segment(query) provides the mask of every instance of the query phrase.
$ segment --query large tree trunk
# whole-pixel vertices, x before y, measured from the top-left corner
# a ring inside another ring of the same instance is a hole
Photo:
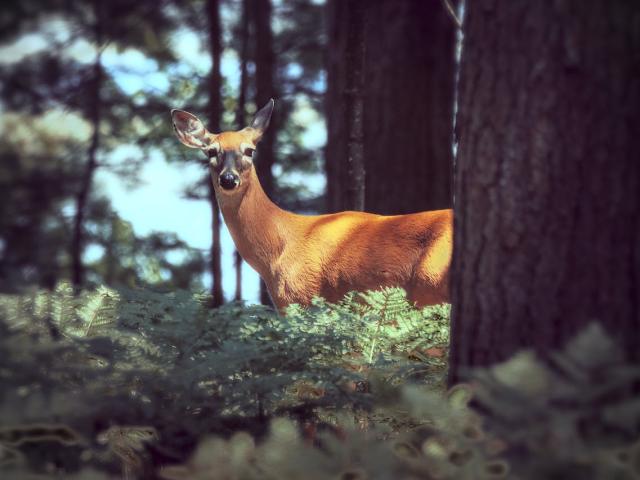
[[[453,99],[455,64],[454,50],[456,27],[440,0],[383,0],[367,3],[361,19],[354,25],[349,14],[356,4],[348,1],[330,0],[327,4],[329,27],[327,110],[328,138],[326,153],[327,187],[327,202],[330,212],[350,208],[348,193],[355,181],[348,168],[349,118],[343,107],[349,94],[348,77],[354,72],[354,63],[343,60],[352,47],[354,30],[363,22],[365,54],[362,74],[364,90],[363,120],[365,177],[365,210],[379,213],[395,214],[451,207]]]
[[[276,93],[274,84],[275,66],[275,60],[273,48],[273,36],[271,28],[272,7],[270,0],[251,0],[252,12],[251,18],[254,24],[255,40],[254,50],[255,59],[256,107],[260,108],[266,104],[270,98],[276,98]],[[260,142],[259,154],[256,160],[256,169],[262,186],[266,194],[272,199],[274,198],[274,181],[272,171],[275,157],[274,152],[275,136],[278,125],[276,109],[269,128]],[[263,304],[271,304],[267,289],[262,279],[260,285],[260,299]]]
[[[219,0],[207,0],[207,15],[209,27],[209,43],[212,62],[211,72],[209,78],[209,130],[219,133],[222,106],[221,97],[221,90],[222,82],[220,69],[221,53],[221,33],[219,7]],[[210,256],[212,279],[212,302],[214,307],[222,305],[224,301],[222,286],[221,255],[221,243],[220,230],[221,224],[219,208],[212,183],[208,181],[209,194],[212,216],[212,242]]]
[[[467,2],[460,80],[459,143],[456,176],[455,235],[452,294],[453,301],[450,382],[458,382],[465,368],[501,362],[523,347],[532,347],[543,355],[557,348],[589,322],[597,320],[626,347],[628,354],[638,360],[640,347],[640,143],[640,85],[638,29],[639,1],[567,1],[563,2],[514,0],[500,3],[480,1]]]
[[[75,210],[72,239],[70,252],[71,262],[71,270],[72,283],[75,289],[79,290],[84,284],[84,267],[82,258],[85,245],[85,225],[87,209],[94,176],[98,165],[97,160],[97,153],[100,146],[101,100],[101,93],[104,75],[102,64],[103,30],[103,9],[102,0],[94,0],[93,5],[95,17],[94,33],[97,52],[93,68],[92,78],[89,85],[91,91],[87,98],[90,98],[89,113],[89,118],[92,128],[92,134],[87,153],[87,159],[80,181],[79,190],[75,199]]]

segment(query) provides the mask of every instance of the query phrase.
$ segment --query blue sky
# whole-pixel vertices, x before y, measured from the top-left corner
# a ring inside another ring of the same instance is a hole
[[[207,202],[183,199],[182,193],[187,185],[195,183],[203,174],[201,167],[180,162],[169,163],[159,150],[146,158],[139,173],[140,183],[133,187],[129,186],[116,175],[104,169],[98,170],[96,177],[96,188],[109,198],[120,216],[131,223],[137,235],[145,235],[155,231],[175,232],[192,247],[208,251],[211,243],[210,208]],[[104,65],[113,75],[120,88],[128,94],[144,91],[166,91],[171,81],[170,74],[159,69],[157,64],[132,48],[120,52],[109,46],[103,53]],[[51,37],[62,42],[68,37],[68,27],[63,18],[51,18],[36,32],[26,34],[10,45],[0,46],[0,63],[12,63],[50,46]],[[186,74],[194,72],[205,75],[210,68],[210,59],[195,32],[185,29],[178,32],[172,39],[172,47],[180,61],[177,73]],[[326,140],[324,121],[301,100],[294,113],[294,120],[307,129],[302,137],[304,147],[312,149],[322,148]],[[226,298],[232,298],[235,287],[233,267],[233,243],[226,228],[222,230],[223,287]],[[72,134],[79,138],[88,138],[90,131],[72,112],[56,112],[51,121],[59,133],[66,128],[73,130]],[[232,52],[226,52],[221,63],[221,71],[232,89],[237,89],[239,81],[239,61]],[[244,263],[243,270],[243,296],[248,303],[258,302],[258,275]],[[92,62],[96,56],[94,46],[83,40],[74,42],[64,53],[80,62]],[[284,180],[296,183],[302,182],[313,192],[321,192],[325,186],[324,178],[321,174],[312,176],[291,174]],[[142,155],[135,147],[124,145],[114,151],[108,163],[126,162],[128,158]],[[90,248],[87,252],[88,260],[100,254],[100,250]],[[208,287],[211,281],[208,273],[203,280]],[[199,155],[197,151],[189,150],[187,155]],[[273,173],[277,175],[281,172],[276,168]]]

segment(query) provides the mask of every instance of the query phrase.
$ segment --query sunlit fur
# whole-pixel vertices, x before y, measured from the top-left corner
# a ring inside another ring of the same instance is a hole
[[[212,179],[218,201],[226,224],[241,255],[262,277],[277,308],[282,309],[290,303],[308,304],[314,296],[321,296],[331,301],[338,301],[346,293],[353,290],[362,291],[388,286],[400,286],[406,289],[410,300],[420,306],[449,302],[449,273],[452,251],[452,210],[444,210],[394,216],[383,216],[359,212],[350,212],[313,216],[300,215],[282,210],[267,197],[261,186],[252,163],[245,163],[239,172],[241,183],[236,189],[229,191],[219,188],[216,170],[212,169]],[[240,152],[240,143],[256,143],[261,133],[248,128],[237,132],[226,132],[216,135],[207,132],[208,142],[217,142],[223,150]]]
[[[410,299],[420,306],[448,302],[449,269],[452,249],[452,210],[444,210],[396,216],[382,216],[359,212],[346,212],[316,216],[297,215],[280,209],[268,199],[261,187],[254,168],[250,167],[239,190],[230,194],[216,186],[216,190],[224,218],[240,254],[263,278],[274,302],[278,308],[294,303],[308,304],[313,296],[319,295],[336,302],[346,293],[352,290],[362,291],[387,286],[401,286],[407,290]]]

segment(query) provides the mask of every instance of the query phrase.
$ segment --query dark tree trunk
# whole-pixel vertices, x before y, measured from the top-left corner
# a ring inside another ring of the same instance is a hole
[[[347,176],[346,203],[345,208],[349,210],[363,211],[365,206],[365,177],[364,154],[364,128],[363,123],[364,101],[363,82],[365,51],[364,37],[365,21],[365,6],[366,0],[350,0],[346,2],[346,21],[348,25],[345,61],[347,66],[344,100],[341,104],[346,118],[347,130]]]
[[[235,114],[236,128],[241,129],[247,126],[246,112],[247,94],[249,83],[247,65],[249,58],[249,50],[251,13],[250,0],[242,0],[242,8],[240,18],[240,27],[239,31],[240,41],[240,80],[238,100]]]
[[[251,18],[254,24],[255,44],[253,49],[255,65],[256,108],[261,108],[272,98],[276,96],[274,84],[275,62],[273,48],[273,36],[271,28],[271,0],[252,0],[253,5]],[[274,187],[274,182],[271,169],[274,163],[274,151],[277,111],[275,111],[270,126],[260,143],[259,156],[256,162],[256,169],[262,186],[268,196],[273,197]]]
[[[330,212],[350,208],[348,194],[355,179],[349,173],[349,112],[343,109],[350,75],[354,73],[354,63],[345,61],[360,22],[364,27],[363,92],[364,96],[363,117],[365,188],[365,210],[379,213],[395,214],[451,207],[453,101],[455,66],[454,52],[456,27],[441,1],[382,0],[367,3],[360,19],[354,25],[349,13],[356,2],[331,0],[327,3],[329,24],[327,111],[328,135],[326,154],[327,186],[327,201]]]
[[[97,51],[97,55],[93,67],[92,78],[89,87],[91,91],[88,96],[90,100],[89,111],[89,119],[93,131],[87,153],[87,160],[80,181],[79,190],[75,200],[75,212],[71,248],[71,268],[72,284],[76,290],[82,288],[85,279],[83,262],[82,258],[85,245],[85,225],[87,209],[94,176],[98,165],[97,160],[97,153],[100,146],[101,98],[101,92],[104,75],[102,64],[103,28],[102,22],[103,12],[102,0],[94,0],[93,6],[95,17],[94,33]]]
[[[421,1],[386,1],[371,9],[367,29],[366,72],[365,93],[367,100],[365,115],[366,196],[365,203],[368,211],[385,214],[398,214],[452,207],[452,154],[456,27],[440,0]]]
[[[236,125],[239,130],[246,126],[246,117],[245,113],[246,107],[246,100],[248,85],[248,79],[247,62],[249,54],[248,50],[249,44],[249,30],[250,16],[249,0],[242,0],[242,9],[240,19],[241,22],[240,27],[240,80],[238,101],[236,111]],[[242,259],[238,251],[234,250],[234,262],[236,282],[234,299],[237,301],[242,301]]]
[[[118,260],[116,256],[116,243],[118,242],[117,227],[118,229],[117,221],[117,217],[115,213],[111,213],[109,217],[110,224],[109,225],[109,236],[104,246],[105,248],[105,264],[104,283],[110,286],[114,285],[116,276],[115,268]]]
[[[222,106],[221,97],[222,82],[220,69],[221,51],[221,34],[219,4],[219,0],[207,0],[207,14],[209,29],[210,52],[212,60],[211,72],[209,78],[209,130],[219,133]],[[210,256],[212,279],[212,303],[214,307],[222,305],[224,301],[222,286],[221,255],[221,243],[220,230],[221,224],[220,213],[212,183],[208,181],[209,194],[212,216],[212,242]]]
[[[273,48],[273,36],[271,26],[271,12],[272,8],[270,0],[251,0],[252,10],[251,18],[253,22],[255,35],[254,58],[255,63],[256,107],[260,108],[266,104],[270,98],[276,98],[276,93],[274,84],[275,66],[275,60]],[[278,125],[276,108],[269,128],[261,141],[255,166],[262,186],[266,194],[272,199],[274,198],[274,181],[272,171],[272,167],[274,163],[274,152],[275,136]],[[270,305],[271,303],[265,284],[261,279],[260,288],[260,297],[261,303]]]
[[[331,212],[344,210],[348,203],[345,194],[347,182],[347,168],[346,159],[348,154],[347,145],[347,138],[345,134],[347,121],[341,104],[343,93],[346,87],[346,69],[343,63],[347,45],[347,33],[348,25],[346,20],[347,2],[338,0],[328,0],[326,5],[327,13],[328,46],[325,59],[327,71],[327,90],[325,96],[325,115],[327,123],[327,144],[325,148],[325,170],[327,179],[326,196],[327,209]]]
[[[467,367],[488,365],[504,360],[523,347],[533,348],[543,355],[559,347],[590,321],[599,320],[636,361],[640,354],[640,149],[637,136],[640,131],[639,2],[627,1],[560,2],[515,0],[501,3],[475,1],[466,3],[458,119],[459,145],[456,174],[455,238],[452,291],[453,304],[450,382],[458,381]]]

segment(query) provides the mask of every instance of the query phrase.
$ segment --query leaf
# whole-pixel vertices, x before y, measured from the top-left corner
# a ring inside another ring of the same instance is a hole
[[[491,368],[491,370],[497,381],[504,385],[520,392],[525,395],[529,395],[533,396],[542,394],[548,391],[551,380],[548,371],[537,359],[534,353],[530,351],[523,351],[515,355],[510,359]]]

